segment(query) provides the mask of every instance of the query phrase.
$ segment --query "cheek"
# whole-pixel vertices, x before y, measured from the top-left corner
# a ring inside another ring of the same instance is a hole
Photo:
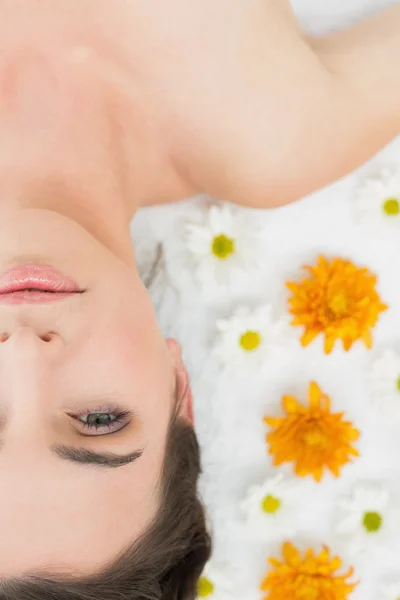
[[[172,385],[173,374],[172,369],[172,360],[165,341],[152,314],[148,314],[143,310],[139,315],[136,311],[123,314],[110,326],[103,330],[102,340],[98,340],[99,344],[108,346],[104,349],[111,369],[122,377],[130,379],[134,378],[136,387],[142,387],[142,383],[150,391],[154,388],[162,392]]]
[[[115,326],[106,330],[100,340],[97,334],[91,345],[91,350],[96,359],[97,364],[102,364],[104,368],[108,370],[109,374],[123,382],[135,381],[135,387],[141,387],[141,383],[148,385],[155,377],[160,378],[164,369],[165,357],[158,346],[151,338],[151,334],[146,335],[143,331],[124,323],[121,327]]]
[[[111,326],[93,329],[74,349],[70,356],[67,364],[62,367],[64,387],[68,388],[69,395],[77,395],[83,391],[88,395],[112,395],[130,399],[137,405],[138,411],[158,420],[158,410],[162,419],[166,418],[164,412],[170,410],[173,384],[173,372],[172,363],[166,345],[162,339],[154,341],[151,336],[139,335],[136,329],[126,323],[118,324]]]

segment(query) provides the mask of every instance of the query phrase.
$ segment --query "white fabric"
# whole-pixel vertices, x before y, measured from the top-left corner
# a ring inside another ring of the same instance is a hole
[[[349,208],[356,184],[375,165],[400,165],[400,138],[369,164],[345,179],[291,206],[276,210],[256,211],[263,228],[266,247],[262,274],[255,275],[241,292],[204,296],[193,277],[183,237],[184,222],[195,221],[202,210],[203,199],[194,199],[179,204],[141,210],[131,227],[139,264],[146,281],[157,254],[157,243],[163,242],[163,258],[151,287],[151,292],[165,336],[176,337],[182,344],[194,391],[196,427],[203,451],[204,474],[201,481],[201,492],[208,508],[214,532],[215,560],[226,562],[236,573],[234,598],[245,600],[260,598],[259,585],[267,569],[267,557],[280,555],[281,544],[256,537],[240,524],[240,505],[249,485],[261,483],[272,468],[264,440],[266,429],[262,421],[268,407],[279,406],[281,395],[289,390],[304,398],[309,380],[315,379],[363,433],[358,446],[362,457],[346,468],[338,481],[328,476],[318,485],[311,479],[299,480],[297,531],[292,541],[301,547],[327,545],[349,565],[353,565],[360,583],[350,600],[379,600],[380,584],[400,578],[400,553],[378,548],[351,556],[348,545],[335,535],[335,522],[339,500],[350,493],[356,484],[371,481],[392,492],[400,505],[400,434],[389,417],[378,423],[370,409],[367,376],[372,361],[388,346],[400,351],[400,236],[376,236],[360,226]],[[296,277],[302,264],[313,262],[318,254],[348,257],[358,264],[367,266],[379,276],[379,293],[391,309],[382,316],[374,334],[374,348],[369,352],[358,342],[348,354],[337,348],[330,356],[324,355],[321,338],[304,350],[299,344],[282,358],[271,378],[257,383],[251,375],[242,385],[223,372],[218,362],[209,354],[214,341],[216,319],[227,316],[240,303],[270,302],[277,310],[285,310],[285,281]],[[354,22],[358,18],[388,4],[385,0],[296,0],[295,7],[305,27],[313,32],[322,32]],[[290,474],[292,469],[284,467],[281,471]],[[400,541],[400,527],[396,535]]]

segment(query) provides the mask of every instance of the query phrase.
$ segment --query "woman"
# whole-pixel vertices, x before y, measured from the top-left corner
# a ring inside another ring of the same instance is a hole
[[[288,203],[356,167],[400,131],[400,78],[396,61],[400,48],[398,6],[342,34],[311,40],[302,34],[287,3],[280,0],[204,0],[197,2],[154,0],[4,0],[0,5],[1,206],[0,235],[0,390],[2,491],[0,502],[0,597],[9,600],[193,599],[196,594],[196,581],[211,550],[201,505],[195,494],[200,460],[192,426],[191,393],[177,342],[162,340],[148,296],[137,273],[129,232],[129,221],[140,206],[178,200],[202,190],[247,206],[264,207]]]

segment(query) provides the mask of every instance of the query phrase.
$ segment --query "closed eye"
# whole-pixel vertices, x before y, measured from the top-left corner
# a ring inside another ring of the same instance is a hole
[[[83,435],[88,436],[100,436],[118,432],[125,428],[131,422],[133,414],[129,411],[122,411],[119,409],[109,408],[102,408],[75,414],[68,413],[73,421],[75,428]]]

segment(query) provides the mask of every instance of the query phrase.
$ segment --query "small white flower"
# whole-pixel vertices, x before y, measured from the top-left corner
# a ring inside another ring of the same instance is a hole
[[[399,581],[390,584],[382,585],[380,590],[380,594],[377,600],[400,600],[400,579]]]
[[[214,285],[226,287],[231,283],[258,266],[260,262],[259,239],[258,229],[254,225],[250,226],[246,219],[240,216],[238,212],[228,205],[214,206],[209,208],[203,225],[188,224],[186,228],[186,244],[192,256],[198,280],[204,286]]]
[[[205,598],[209,600],[231,600],[233,597],[235,576],[229,570],[226,565],[217,565],[214,561],[209,561],[206,565],[197,585],[197,593],[198,600],[204,599]]]
[[[230,367],[248,373],[262,370],[268,368],[268,360],[272,353],[280,347],[289,334],[286,319],[273,320],[271,306],[264,305],[254,309],[246,307],[238,307],[230,318],[218,321],[216,326],[218,333],[213,352],[220,360]]]
[[[247,522],[254,531],[254,534],[260,536],[265,539],[280,539],[294,536],[296,532],[296,527],[295,525],[298,507],[301,503],[300,492],[300,487],[297,482],[287,479],[281,474],[266,479],[261,485],[250,487],[245,498],[241,504],[241,508],[247,517]]]
[[[398,510],[392,500],[388,491],[372,484],[364,484],[355,488],[352,495],[339,503],[341,517],[337,526],[337,533],[346,538],[350,552],[356,553],[371,548],[378,547],[390,549],[400,541],[400,522]]]
[[[386,414],[400,419],[400,355],[389,349],[384,352],[372,365],[368,376],[368,380],[371,396],[376,403],[378,409]]]
[[[361,184],[356,192],[354,203],[355,209],[362,223],[375,228],[382,227],[386,228],[391,227],[400,228],[400,170],[392,170],[388,168],[384,168],[378,174],[369,177]]]

